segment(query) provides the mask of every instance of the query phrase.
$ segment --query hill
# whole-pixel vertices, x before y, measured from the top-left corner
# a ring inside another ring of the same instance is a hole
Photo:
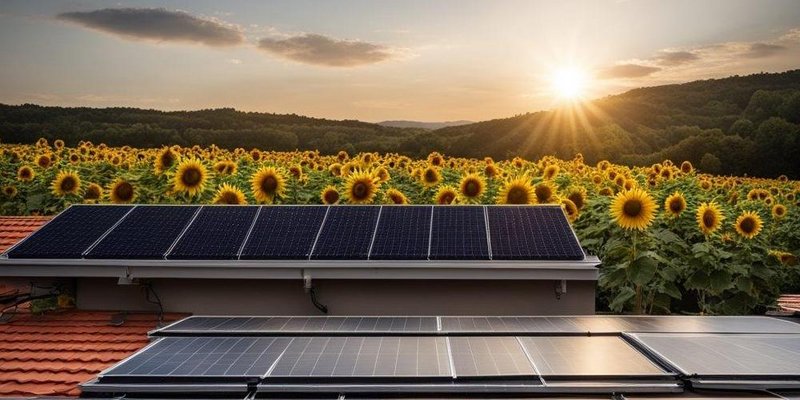
[[[417,158],[436,150],[453,156],[506,158],[517,156],[533,159],[548,155],[570,158],[580,151],[591,164],[603,159],[630,165],[648,165],[665,159],[688,160],[706,172],[722,174],[744,174],[773,177],[782,174],[795,178],[800,176],[800,69],[781,73],[765,73],[638,89],[588,102],[578,106],[525,114],[507,118],[430,130],[419,127],[396,127],[350,120],[339,121],[285,114],[243,112],[232,109],[168,112],[130,108],[68,108],[31,105],[0,105],[0,139],[5,142],[32,143],[39,137],[64,139],[69,146],[83,139],[115,146],[156,147],[169,144],[188,146],[216,144],[223,148],[252,147],[273,150],[316,149],[325,154],[345,150],[352,153],[365,151],[394,152]]]
[[[383,121],[378,123],[378,125],[403,128],[415,128],[433,130],[448,127],[465,125],[474,123],[474,121],[459,120],[455,121],[435,122],[407,121],[409,120],[393,120],[389,121]]]

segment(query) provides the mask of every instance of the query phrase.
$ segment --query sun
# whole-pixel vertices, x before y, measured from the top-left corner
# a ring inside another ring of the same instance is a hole
[[[586,87],[588,83],[588,74],[580,68],[572,67],[564,67],[554,72],[551,81],[555,94],[562,99],[571,100],[581,98],[585,93]]]

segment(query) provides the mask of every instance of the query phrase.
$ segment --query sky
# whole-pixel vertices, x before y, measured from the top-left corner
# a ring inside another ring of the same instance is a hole
[[[471,1],[467,0],[263,1],[118,1],[66,0],[58,1],[3,1],[0,5],[0,103],[98,107],[123,106],[169,110],[189,110],[228,107],[246,111],[289,113],[335,119],[444,121],[493,119],[557,107],[568,100],[597,98],[639,87],[762,72],[777,72],[800,68],[800,3],[796,0],[703,0]]]

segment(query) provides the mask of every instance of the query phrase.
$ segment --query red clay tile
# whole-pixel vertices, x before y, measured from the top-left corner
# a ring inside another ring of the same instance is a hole
[[[0,324],[0,397],[49,396],[80,396],[78,385],[95,377],[97,373],[113,365],[148,344],[147,332],[155,328],[157,323],[157,316],[153,314],[130,314],[120,327],[108,324],[116,312],[104,312],[71,310],[39,316],[24,313],[18,315],[8,323]],[[170,322],[186,316],[181,314],[166,314],[163,321]]]
[[[4,251],[20,240],[24,238],[38,229],[48,221],[51,217],[33,216],[0,216],[0,252]]]

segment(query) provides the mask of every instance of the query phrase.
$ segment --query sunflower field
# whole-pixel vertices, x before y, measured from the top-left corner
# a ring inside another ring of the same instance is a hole
[[[598,309],[616,312],[731,314],[762,312],[772,306],[781,291],[800,291],[800,270],[797,259],[800,249],[800,182],[781,177],[772,179],[707,175],[696,170],[689,162],[675,163],[668,160],[646,167],[627,167],[604,161],[589,166],[580,154],[568,161],[549,156],[535,161],[518,158],[507,160],[452,158],[435,152],[421,160],[399,155],[374,153],[322,155],[315,151],[276,152],[272,151],[172,146],[157,149],[117,148],[82,141],[75,147],[66,147],[63,141],[41,139],[33,145],[0,144],[0,215],[56,214],[72,203],[283,204],[561,204],[584,246],[603,260],[598,295]]]

